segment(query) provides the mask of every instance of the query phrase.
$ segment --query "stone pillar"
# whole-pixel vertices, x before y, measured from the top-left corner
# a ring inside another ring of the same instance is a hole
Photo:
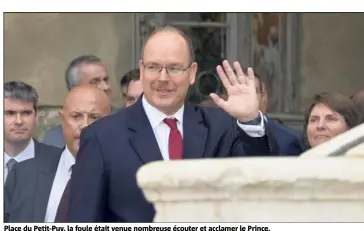
[[[151,163],[141,168],[137,174],[138,184],[142,189],[148,201],[154,203],[156,211],[155,222],[364,222],[364,159],[338,157],[336,158],[240,158],[205,160],[189,160]]]

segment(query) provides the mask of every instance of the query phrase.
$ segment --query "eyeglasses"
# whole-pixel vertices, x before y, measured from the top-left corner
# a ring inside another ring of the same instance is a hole
[[[192,63],[188,66],[189,67],[184,68],[181,66],[176,65],[168,66],[163,66],[158,64],[152,63],[143,64],[143,65],[146,71],[151,74],[154,75],[159,75],[159,73],[163,70],[161,69],[165,69],[169,76],[174,77],[178,77],[182,75],[185,71],[191,67]]]

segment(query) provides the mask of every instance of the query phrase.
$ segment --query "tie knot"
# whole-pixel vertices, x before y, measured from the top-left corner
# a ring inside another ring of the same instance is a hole
[[[164,118],[164,123],[165,123],[172,129],[177,129],[177,119],[173,118],[170,119],[166,118],[165,120]]]
[[[16,160],[12,158],[12,159],[9,160],[6,164],[7,167],[9,171],[10,171],[17,162]]]

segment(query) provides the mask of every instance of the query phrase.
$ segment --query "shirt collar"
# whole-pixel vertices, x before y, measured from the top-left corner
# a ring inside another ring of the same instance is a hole
[[[70,172],[71,172],[71,168],[75,163],[75,158],[69,150],[67,146],[67,144],[62,154],[63,160],[66,167],[69,171]]]
[[[30,139],[30,141],[27,147],[15,157],[13,157],[8,154],[4,151],[4,167],[6,167],[7,162],[11,159],[13,159],[17,161],[17,162],[21,162],[28,159],[34,158],[35,148],[35,147],[33,139]]]
[[[178,123],[183,124],[183,117],[184,109],[184,105],[173,115],[172,116],[168,116],[147,102],[144,95],[142,97],[142,103],[143,107],[153,129],[154,129],[166,118],[176,118],[178,122]]]

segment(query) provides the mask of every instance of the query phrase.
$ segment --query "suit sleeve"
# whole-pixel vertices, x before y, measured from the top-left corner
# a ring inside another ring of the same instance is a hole
[[[302,133],[294,130],[285,125],[279,124],[273,121],[268,123],[268,127],[267,125],[268,130],[267,134],[268,134],[271,151],[272,155],[285,156],[297,156],[304,152],[304,149],[301,142]]]
[[[104,164],[103,155],[99,141],[91,127],[88,127],[81,132],[80,147],[76,159],[76,163],[72,170],[70,190],[69,212],[68,214],[69,222],[100,222],[104,221],[108,197],[108,186]]]
[[[255,136],[257,137],[252,136],[242,129],[238,129],[237,135],[235,136],[239,137],[239,141],[242,145],[241,144],[242,148],[239,148],[239,145],[235,145],[231,156],[296,156],[302,153],[304,150],[298,137],[299,136],[282,128],[283,125],[278,124],[271,122],[264,121],[265,133],[262,137]]]
[[[302,143],[299,137],[293,137],[292,141],[289,144],[287,148],[286,154],[290,156],[298,156],[304,152],[305,151]]]
[[[239,134],[240,141],[242,144],[244,148],[246,155],[251,156],[268,156],[271,154],[270,139],[269,135],[267,134],[261,137],[253,137],[249,135],[243,131],[239,131],[238,136]]]
[[[16,185],[16,164],[8,175],[5,183],[4,190],[4,222],[7,223],[9,222],[10,217],[10,213],[12,209],[12,196],[14,193]]]
[[[234,133],[235,140],[231,154],[233,156],[269,156],[271,153],[271,147],[270,136],[269,132],[265,131],[263,136],[259,135],[255,135],[249,134],[239,125],[235,122],[236,125],[234,129],[235,135]],[[266,130],[267,124],[261,116],[260,119],[259,124],[262,123],[258,126]]]

